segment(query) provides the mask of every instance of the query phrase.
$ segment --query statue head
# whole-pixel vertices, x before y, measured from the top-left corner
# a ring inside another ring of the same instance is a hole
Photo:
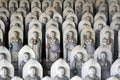
[[[36,40],[38,37],[38,32],[34,31],[33,34],[33,36]]]
[[[108,40],[111,36],[111,33],[108,31],[105,32],[105,36]]]
[[[91,8],[90,6],[87,6],[86,9],[87,12],[90,12]]]
[[[90,66],[89,69],[88,73],[89,71],[89,75],[94,76],[92,75],[96,75],[96,68],[94,66]]]
[[[36,67],[32,67],[34,66],[30,67],[29,72],[30,77],[31,76],[35,76],[37,72]]]
[[[30,54],[27,52],[26,51],[23,55],[23,60],[28,61],[30,58]]]
[[[19,27],[20,29],[20,24],[19,23],[15,23],[15,27]]]
[[[59,22],[59,17],[55,16],[57,17],[54,17],[54,20],[58,22]]]
[[[0,60],[6,59],[6,55],[4,53],[0,53]]]
[[[76,59],[79,60],[83,60],[83,53],[81,52],[77,52],[77,54],[75,56]]]
[[[71,7],[71,2],[67,2],[67,6],[65,7]]]
[[[11,5],[12,7],[16,7],[16,6],[15,2],[12,2]]]
[[[114,25],[116,26],[115,27],[116,31],[119,31],[120,27],[120,24],[118,23]]]
[[[102,30],[104,26],[101,22],[99,25],[98,23],[99,30]]]
[[[2,67],[0,71],[2,77],[6,77],[8,75],[9,71],[7,67]]]
[[[107,53],[104,51],[103,50],[100,54],[100,58],[103,60],[105,60],[107,57]]]
[[[74,36],[74,32],[73,31],[69,31],[68,33],[68,37],[70,37],[70,38]]]
[[[5,7],[5,3],[4,2],[0,2],[0,6],[3,7]]]
[[[35,2],[34,5],[35,7],[39,7],[39,6],[38,2]]]
[[[45,2],[44,7],[45,8],[49,7],[49,3],[47,2]]]
[[[51,38],[52,38],[56,37],[56,32],[55,31],[51,31],[50,34]]]
[[[74,22],[75,21],[74,17],[70,17],[69,19]]]
[[[85,19],[91,22],[91,20],[90,16],[86,16],[86,18]]]
[[[21,7],[26,8],[27,7],[27,3],[25,2],[24,1]]]
[[[47,23],[48,20],[47,17],[43,17],[43,23]]]
[[[51,16],[52,18],[54,13],[51,9],[48,14],[49,14],[50,18]]]
[[[90,31],[86,31],[86,37],[91,38],[92,34]]]
[[[57,75],[60,76],[60,77],[65,75],[65,68],[63,67],[58,67],[57,71]]]
[[[15,32],[14,30],[13,35],[14,38],[18,38],[19,34],[16,30]]]
[[[56,2],[55,7],[59,8],[60,6],[59,2]]]

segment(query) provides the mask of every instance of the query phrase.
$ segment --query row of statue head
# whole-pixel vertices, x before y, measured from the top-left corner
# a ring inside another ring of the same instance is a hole
[[[28,13],[30,10],[30,5],[28,0],[22,1],[24,0],[20,1],[20,4],[17,4],[19,3],[15,0],[11,0],[9,3],[9,8],[10,14],[11,14],[17,10],[18,12],[22,12],[20,11],[24,12],[24,14]],[[91,2],[94,3],[94,1],[95,0],[86,2],[83,0],[76,0],[75,5],[75,12],[78,14],[81,12],[83,13],[82,14],[86,12],[87,11],[93,14],[94,13],[93,10],[94,8],[92,3],[91,5]],[[105,0],[98,0],[97,2],[96,0],[96,5],[97,9],[99,9],[98,12],[99,10],[102,11],[106,13],[107,11],[107,5]],[[60,0],[54,0],[53,2],[53,6],[58,13],[62,14],[62,1]],[[108,2],[110,5],[110,13],[112,10],[113,14],[115,10],[118,11],[119,9],[119,7],[118,3],[120,3],[116,0],[115,1],[111,0]],[[40,11],[42,11],[38,9],[41,9],[41,2],[38,0],[33,0],[31,3],[31,10],[33,9],[34,12],[36,9]],[[63,11],[66,11],[66,9],[71,9],[72,11],[73,7],[74,0],[65,0],[64,2],[64,6],[63,6],[65,10]],[[46,9],[49,7],[52,7],[52,1],[50,0],[44,0],[42,3],[42,10],[43,12],[47,10]],[[1,7],[7,7],[8,2],[4,0],[2,0],[1,3]],[[1,11],[3,11],[9,16],[8,12],[7,14],[8,10],[7,9],[1,8]],[[99,6],[100,8],[98,8]],[[79,13],[77,13],[78,11]],[[84,4],[86,5],[83,5]],[[81,10],[82,8],[82,11]]]
[[[97,60],[93,59],[91,59],[87,60],[84,64],[83,62],[82,65],[82,67],[80,67],[81,65],[77,65],[80,63],[75,63],[76,68],[75,66],[74,68],[70,66],[69,65],[64,59],[59,59],[53,63],[51,67],[50,74],[51,72],[50,77],[52,78],[46,77],[45,76],[45,80],[47,79],[62,80],[68,80],[72,77],[75,77],[71,80],[73,80],[78,78],[78,79],[89,80],[101,80],[105,79],[105,80],[111,76],[114,76],[109,79],[115,80],[114,79],[114,78],[119,80],[120,78],[120,72],[119,74],[120,65],[119,63],[120,59],[118,59],[111,65],[107,65],[111,63],[107,61],[100,62],[100,59],[97,63]],[[43,75],[43,70],[42,66],[38,61],[34,59],[30,59],[24,66],[22,70],[22,78],[25,80],[29,80],[33,79],[40,80],[43,78],[44,80]],[[22,79],[18,77],[14,77],[14,69],[13,65],[9,62],[6,60],[4,59],[0,61],[1,62],[0,67],[0,79],[12,80],[10,79],[12,78],[16,80],[20,79]],[[105,57],[105,55],[103,51],[102,54],[101,54],[104,59]],[[80,73],[81,75],[77,74]],[[78,76],[76,76],[74,75],[78,75]],[[78,54],[80,54],[79,52]],[[79,76],[79,78],[77,77]]]

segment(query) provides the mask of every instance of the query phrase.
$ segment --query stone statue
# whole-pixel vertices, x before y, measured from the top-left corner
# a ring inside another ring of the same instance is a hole
[[[75,75],[77,75],[81,77],[81,73],[82,67],[85,61],[83,59],[84,57],[82,52],[77,52],[75,56],[74,55],[74,59],[71,66],[71,70],[72,76]]]
[[[43,76],[43,70],[42,66],[38,61],[34,59],[31,59],[28,61],[27,62],[24,66],[22,72],[23,72],[22,75],[23,79],[26,80],[41,80]]]
[[[108,46],[108,48],[112,51],[113,51],[112,47],[113,49],[113,39],[111,37],[111,32],[110,31],[106,31],[105,34],[105,36],[102,41],[102,44]]]
[[[83,46],[87,51],[90,55],[90,57],[92,57],[95,50],[94,43],[94,39],[92,37],[92,33],[90,31],[86,31],[84,38]]]
[[[59,55],[60,51],[60,43],[56,35],[57,35],[55,31],[51,31],[49,36],[49,34],[47,34],[46,38],[47,36],[47,42],[46,47],[48,51],[47,55],[48,54],[48,56],[46,57],[48,57],[47,61],[52,61],[53,62],[59,58],[60,54]]]
[[[76,48],[77,43],[76,36],[74,35],[76,35],[73,31],[69,31],[66,35],[65,42],[64,40],[65,44],[66,54],[67,55],[66,58],[67,61],[70,61],[70,56],[69,58],[70,53],[75,46]],[[68,29],[68,28],[67,27],[67,29]]]
[[[42,5],[42,11],[45,12],[46,9],[50,6],[49,2],[45,2],[43,1],[44,2],[44,6]],[[42,4],[43,4],[43,3]]]
[[[16,57],[18,57],[17,54],[18,53],[22,46],[22,40],[19,38],[19,34],[16,30],[15,32],[14,30],[13,35],[10,40],[9,47],[11,54],[12,52],[12,57],[14,61],[17,61],[18,58]],[[14,57],[13,58],[13,56],[14,56]]]
[[[17,10],[17,6],[16,3],[12,2],[9,9],[10,13],[11,14],[12,14]]]
[[[54,8],[58,13],[62,14],[62,7],[61,7],[59,2],[55,2],[57,3],[54,3]]]
[[[119,80],[117,77],[113,76],[111,77],[110,77],[106,80]]]
[[[23,61],[21,61],[20,66],[20,70],[18,71],[22,71],[22,70],[24,66],[26,62],[27,64],[27,62],[31,57],[29,53],[27,52],[26,51],[23,55]]]
[[[7,67],[2,67],[0,71],[1,75],[0,73],[0,80],[11,80],[11,77],[7,74],[9,74],[9,71]]]
[[[110,69],[111,65],[109,60],[107,58],[107,53],[103,51],[102,53],[101,51],[100,58],[99,60],[98,58],[98,63],[100,64],[101,68],[101,78],[102,80],[106,80],[110,75]]]
[[[57,74],[54,78],[54,80],[69,80],[67,76],[65,76],[65,68],[63,67],[59,67],[57,70]]]
[[[68,63],[63,59],[59,58],[61,59],[56,60],[52,65],[50,71],[50,75],[52,79],[57,80],[69,80],[70,78],[70,67]]]
[[[78,20],[81,20],[83,7],[83,3],[81,2],[76,1],[75,5],[76,3],[75,8],[75,13],[77,14]]]
[[[39,36],[40,34],[38,32],[34,31],[33,34],[33,36],[30,40],[31,45],[29,46],[37,53],[35,54],[39,54],[40,56],[41,52],[41,48],[40,50],[42,44],[40,43],[42,43],[40,39],[39,40]],[[40,58],[41,60],[41,55]]]
[[[39,76],[35,73],[37,73],[37,71],[35,67],[32,67],[28,70],[30,70],[28,75],[26,76],[25,80],[41,80]]]
[[[98,76],[96,74],[96,68],[92,66],[90,67],[89,68],[89,73],[85,78],[84,80],[100,80]]]

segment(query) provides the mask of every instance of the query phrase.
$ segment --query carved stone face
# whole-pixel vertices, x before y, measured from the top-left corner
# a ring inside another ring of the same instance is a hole
[[[1,7],[5,7],[5,3],[3,2],[1,2],[0,5]]]
[[[33,36],[34,38],[38,38],[38,34],[35,30],[35,32],[33,32]]]
[[[86,33],[86,37],[91,37],[91,35],[92,35],[90,31],[87,31]]]
[[[24,2],[22,5],[23,8],[26,8],[27,7],[27,3]]]
[[[69,37],[73,37],[74,35],[73,31],[69,31],[68,34]]]
[[[60,6],[59,2],[56,2],[55,7],[57,8],[61,7]]]
[[[52,17],[54,13],[53,11],[49,11],[50,18],[51,17]]]
[[[119,31],[120,27],[120,24],[116,24],[115,26],[115,30],[118,31]]]
[[[105,36],[108,40],[111,36],[111,33],[108,31],[105,32]]]
[[[36,7],[38,7],[39,6],[37,2],[35,2],[34,5]]]
[[[106,52],[101,52],[100,56],[102,60],[103,59],[106,59],[107,57],[107,56]]]
[[[47,23],[48,20],[45,16],[43,19],[43,23]]]
[[[18,37],[18,32],[16,31],[13,32],[13,37],[16,38]]]
[[[5,67],[1,68],[1,69],[0,73],[1,71],[1,76],[7,76],[8,74],[8,69]]]
[[[32,76],[36,75],[36,68],[35,67],[31,67],[29,71],[29,74]]]
[[[89,70],[89,74],[91,75],[95,75],[96,73],[96,68],[94,67],[90,67]]]
[[[99,30],[102,30],[103,28],[103,24],[98,24]]]
[[[53,31],[52,32],[51,30],[50,35],[53,39],[56,35],[57,34]]]
[[[82,52],[77,52],[76,56],[78,60],[82,60],[83,59],[83,55]]]
[[[28,52],[25,52],[23,57],[25,61],[26,60],[29,60],[30,58],[30,56]]]
[[[58,22],[59,22],[59,18],[58,17],[54,17],[54,20]]]
[[[5,57],[4,53],[1,53],[0,56],[0,60],[5,59]]]
[[[11,7],[16,7],[16,4],[13,2],[11,5]]]
[[[65,69],[63,67],[59,67],[57,71],[57,75],[60,76],[64,76],[65,74]]]
[[[76,21],[74,19],[74,17],[70,17],[71,22],[72,21]]]
[[[71,7],[71,3],[69,2],[67,2],[67,6],[65,7]]]
[[[87,6],[86,9],[87,12],[90,12],[90,6]]]
[[[45,2],[44,7],[45,8],[49,7],[49,3],[47,2]]]

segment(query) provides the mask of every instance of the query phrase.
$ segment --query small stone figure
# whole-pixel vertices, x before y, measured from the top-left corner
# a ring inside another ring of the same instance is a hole
[[[100,58],[99,60],[98,58],[98,63],[100,64],[101,68],[101,79],[104,80],[105,80],[110,77],[110,69],[111,65],[109,60],[107,58],[107,53],[103,51],[102,53],[101,51]]]
[[[19,37],[19,33],[16,31],[14,31],[13,34],[13,36],[10,40],[9,48],[11,53],[12,53],[12,57],[14,61],[17,61],[18,59],[18,55],[17,57],[19,50],[20,50],[22,46],[22,42],[20,38]],[[14,56],[14,57],[13,58],[13,56]]]
[[[98,76],[96,74],[96,68],[92,66],[90,66],[89,69],[89,73],[85,78],[84,80],[100,80]]]
[[[58,2],[57,1],[54,7],[54,8],[58,13],[62,14],[62,8],[60,7],[60,3]]]
[[[30,70],[29,74],[27,75],[29,76],[26,76],[25,80],[41,80],[39,76],[37,74],[36,75],[37,71],[35,67],[31,67]]]
[[[11,3],[11,6],[9,10],[11,15],[12,14],[13,14],[17,9],[16,5],[13,1],[13,3]]]
[[[83,65],[85,61],[83,59],[83,53],[81,52],[77,52],[77,53],[74,57],[74,61],[72,62],[71,73],[72,73],[71,76],[79,75],[77,76],[81,77],[81,70]]]
[[[11,77],[9,76],[8,75],[9,72],[7,68],[6,67],[2,67],[0,71],[1,75],[0,76],[0,80],[11,80]]]
[[[65,46],[67,50],[66,49],[67,53],[68,54],[66,54],[68,59],[65,60],[69,61],[70,59],[69,55],[73,48],[77,45],[77,41],[74,36],[74,32],[73,31],[69,31],[68,34],[67,36],[66,34],[65,44],[66,42]]]
[[[55,31],[51,31],[50,34],[50,36],[47,36],[48,41],[47,42],[46,48],[48,49],[48,59],[49,57],[48,62],[49,60],[53,62],[59,58],[60,54],[59,55],[60,49],[60,45],[59,41],[56,36],[56,32]]]
[[[69,80],[65,75],[65,68],[63,67],[59,67],[57,71],[57,75],[54,77],[54,80]]]
[[[22,70],[25,64],[26,62],[27,64],[27,62],[30,58],[30,54],[27,52],[25,52],[23,56],[23,61],[21,61],[20,66],[20,70],[19,68],[20,73],[22,73]],[[20,74],[20,75],[21,75],[22,74]]]
[[[89,58],[93,57],[93,54],[95,50],[94,43],[94,41],[92,37],[92,33],[90,31],[86,31],[86,36],[85,34],[83,46],[87,51],[90,55],[89,57],[91,57]]]
[[[112,47],[113,49],[113,39],[111,37],[111,33],[108,31],[106,31],[105,34],[105,36],[102,41],[103,45],[105,45],[112,51],[113,51]]]
[[[33,36],[30,40],[31,44],[32,43],[30,47],[37,53],[35,54],[39,54],[40,56],[40,51],[41,43],[41,39],[40,41],[38,34],[39,36],[38,32],[34,31],[33,34]],[[40,57],[41,59],[41,56]]]

